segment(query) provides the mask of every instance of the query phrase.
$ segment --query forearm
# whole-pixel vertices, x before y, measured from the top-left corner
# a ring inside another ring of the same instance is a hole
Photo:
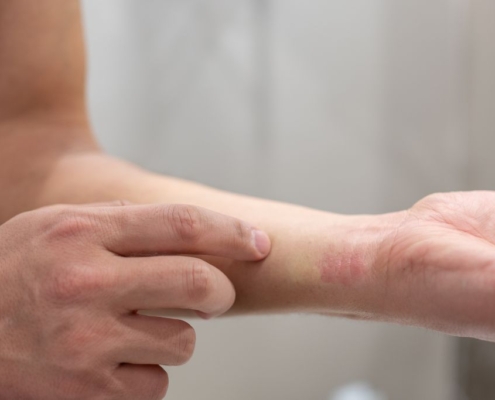
[[[347,217],[231,194],[149,173],[101,154],[90,133],[85,108],[85,58],[78,0],[3,0],[0,5],[0,57],[4,62],[0,63],[0,222],[22,211],[54,203],[81,203],[120,199],[141,203],[190,203],[242,218],[266,230],[273,240],[273,251],[267,260],[258,265],[231,264],[225,260],[213,260],[235,283],[238,297],[236,311],[300,311],[352,313],[361,317],[375,313],[381,298],[377,248],[382,237],[388,235],[396,217]]]
[[[268,231],[273,241],[273,252],[261,265],[233,265],[224,260],[213,260],[235,283],[238,297],[236,309],[240,311],[278,311],[353,312],[363,316],[375,296],[373,280],[374,249],[381,229],[372,217],[355,218],[339,216],[247,197],[239,196],[149,173],[100,154],[90,132],[84,104],[85,62],[78,1],[73,0],[4,0],[0,6],[0,58],[8,61],[0,64],[0,191],[1,195],[0,216],[1,222],[22,211],[54,203],[81,203],[120,199],[141,203],[190,203],[233,215],[249,221]],[[366,227],[359,225],[367,219]]]
[[[224,192],[196,184],[150,173],[97,152],[82,152],[61,157],[51,171],[33,207],[56,203],[81,203],[123,199],[138,203],[184,203],[197,205],[244,219],[267,231],[273,240],[273,249],[271,255],[259,265],[245,265],[218,259],[212,261],[227,274],[236,287],[237,297],[235,312],[262,312],[266,311],[289,312],[297,311],[351,314],[361,318],[376,317],[382,306],[383,298],[383,275],[380,265],[379,245],[384,237],[391,234],[401,216],[397,214],[381,216],[343,216]]]

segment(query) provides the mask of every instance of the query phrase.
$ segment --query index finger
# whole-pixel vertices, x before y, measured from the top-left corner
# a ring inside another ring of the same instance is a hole
[[[111,207],[105,208],[103,219],[110,229],[111,234],[106,234],[101,239],[104,246],[110,251],[119,255],[128,256],[164,254],[186,254],[209,255],[229,258],[244,261],[257,261],[266,257],[271,247],[270,239],[266,233],[257,229],[250,224],[238,219],[195,206],[187,205],[130,205],[119,207]]]

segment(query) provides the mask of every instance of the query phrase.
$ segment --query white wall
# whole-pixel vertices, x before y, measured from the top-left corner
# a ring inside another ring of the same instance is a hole
[[[488,0],[480,0],[472,3],[472,24],[471,29],[473,37],[473,45],[471,49],[470,66],[472,72],[471,131],[471,145],[470,182],[473,188],[484,188],[495,189],[495,178],[493,173],[495,166],[495,158],[492,151],[495,147],[495,47],[494,43],[495,35],[495,2]]]
[[[90,105],[97,133],[107,150],[152,169],[239,192],[263,196],[339,212],[356,213],[389,211],[405,207],[432,191],[465,189],[471,181],[468,99],[470,95],[470,3],[460,0],[235,0],[147,0],[85,0],[85,6],[90,59]],[[453,341],[441,335],[416,329],[305,316],[277,317],[272,316],[193,323],[198,329],[198,347],[192,363],[179,369],[171,369],[170,400],[324,399],[333,387],[357,379],[369,380],[393,400],[452,399],[454,359]]]

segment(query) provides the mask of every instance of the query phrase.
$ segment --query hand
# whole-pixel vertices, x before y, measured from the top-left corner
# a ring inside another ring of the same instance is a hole
[[[495,341],[495,192],[467,192],[462,193],[436,194],[423,199],[403,215],[402,222],[395,231],[384,240],[381,255],[378,259],[378,268],[384,268],[385,318],[409,324],[418,325],[442,331],[455,335],[466,336]]]
[[[19,215],[0,227],[0,398],[29,400],[128,399],[158,400],[164,396],[168,385],[167,375],[158,365],[178,365],[188,361],[194,348],[195,334],[191,327],[183,321],[138,315],[136,309],[193,309],[206,317],[222,314],[232,306],[235,295],[233,286],[223,273],[200,259],[190,257],[158,254],[204,254],[254,261],[262,259],[271,247],[267,236],[241,221],[195,207],[174,205],[132,206],[115,205],[76,207],[55,206]]]

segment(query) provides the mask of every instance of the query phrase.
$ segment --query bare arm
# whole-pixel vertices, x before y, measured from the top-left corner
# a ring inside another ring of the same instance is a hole
[[[154,174],[101,153],[94,141],[87,121],[82,87],[84,59],[76,0],[3,0],[1,11],[21,12],[33,7],[40,8],[30,16],[38,23],[25,24],[19,36],[30,37],[47,47],[54,46],[70,67],[60,74],[60,60],[44,53],[37,58],[37,67],[43,71],[41,80],[1,79],[1,108],[5,109],[0,124],[0,220],[4,221],[22,211],[54,203],[79,203],[123,199],[138,203],[187,203],[201,206],[244,219],[266,230],[271,236],[273,248],[269,258],[257,264],[228,261],[222,257],[210,260],[233,281],[237,294],[234,312],[287,312],[300,311],[331,314],[417,325],[455,334],[495,340],[495,321],[492,310],[495,306],[495,236],[493,232],[495,208],[495,193],[481,192],[439,195],[426,198],[407,211],[377,216],[344,216],[223,192],[196,184]],[[28,63],[20,54],[24,52],[6,41],[0,41],[1,58],[15,60],[15,67],[3,67],[13,75]],[[2,37],[19,28],[1,18],[0,32]],[[9,102],[9,90],[14,98],[16,90],[24,91],[23,101]],[[57,97],[49,90],[41,90],[45,84],[56,89]],[[58,20],[72,20],[70,29]],[[52,34],[41,34],[56,27]],[[17,46],[26,45],[20,38]],[[33,75],[27,67],[23,73]],[[47,22],[54,17],[59,23]]]
[[[301,311],[314,312],[349,312],[349,306],[361,304],[353,310],[360,316],[373,311],[365,306],[375,304],[371,301],[374,277],[372,270],[376,257],[376,248],[385,235],[396,226],[394,222],[401,215],[390,215],[386,217],[360,216],[344,216],[225,192],[189,182],[152,174],[97,152],[63,157],[44,187],[44,193],[39,197],[40,204],[82,202],[117,198],[121,198],[138,203],[183,203],[197,205],[244,219],[268,232],[272,240],[272,254],[263,262],[256,266],[219,259],[212,261],[225,272],[234,283],[237,293],[235,312],[262,312],[266,311],[287,312]]]
[[[162,399],[168,387],[168,376],[159,365],[180,365],[191,357],[195,343],[195,333],[191,326],[180,320],[137,315],[136,310],[190,309],[206,318],[221,314],[232,306],[236,294],[230,280],[215,267],[197,258],[193,254],[207,254],[254,261],[262,259],[269,251],[269,240],[259,247],[253,239],[267,236],[242,221],[195,207],[175,205],[136,206],[118,202],[77,207],[67,205],[50,207],[24,213],[5,222],[11,216],[41,204],[46,185],[58,172],[61,158],[97,151],[88,128],[84,106],[84,68],[78,3],[70,0],[4,0],[0,5],[0,213],[0,398],[5,399]],[[192,225],[193,219],[204,223]]]
[[[43,111],[44,114],[51,113],[79,120],[84,116],[84,83],[84,47],[81,32],[81,25],[79,5],[77,1],[53,0],[41,2],[29,0],[3,0],[0,4],[0,102],[2,106],[0,110],[0,118],[11,118],[35,111]]]
[[[84,92],[85,60],[78,2],[73,0],[5,0],[0,7],[0,53],[2,57],[0,89],[0,190],[3,194],[0,217],[3,221],[22,211],[54,203],[82,203],[115,199],[124,199],[138,203],[186,203],[199,205],[243,218],[268,230],[276,245],[272,256],[254,269],[231,264],[225,260],[214,260],[234,282],[238,293],[237,311],[266,311],[327,310],[327,303],[340,310],[348,302],[358,302],[357,295],[339,282],[329,282],[333,279],[325,266],[321,271],[315,266],[333,262],[348,263],[334,259],[348,243],[341,243],[343,234],[354,227],[354,218],[328,214],[293,206],[240,196],[163,176],[158,176],[102,154],[95,143],[87,117]],[[352,267],[358,269],[364,285],[368,279],[366,271],[373,260],[364,254],[360,264]],[[364,234],[360,234],[366,242],[376,240]],[[346,248],[342,258],[351,254],[351,248]],[[359,297],[365,297],[364,292],[359,292]],[[348,280],[343,274],[339,279]],[[328,259],[320,259],[327,254]],[[325,289],[329,284],[332,290]],[[322,281],[323,275],[328,282]]]
[[[0,5],[0,200],[0,221],[4,221],[9,217],[23,210],[32,208],[45,179],[60,156],[68,153],[97,149],[97,144],[90,133],[85,104],[85,57],[79,6],[79,2],[72,0],[1,0]]]

